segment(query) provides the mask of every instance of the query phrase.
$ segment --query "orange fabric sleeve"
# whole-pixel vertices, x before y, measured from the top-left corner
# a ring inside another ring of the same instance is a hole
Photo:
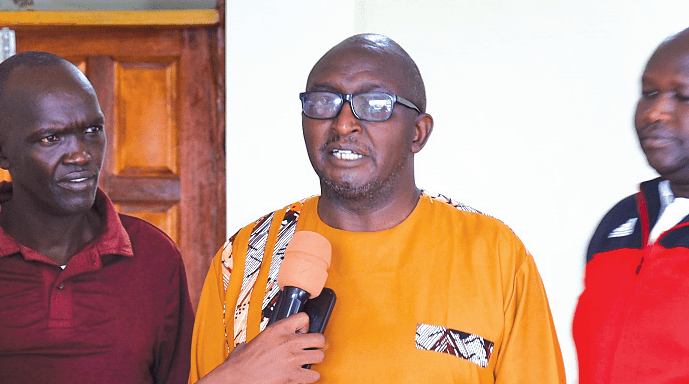
[[[225,328],[223,322],[223,304],[225,300],[225,292],[222,281],[222,247],[213,259],[203,287],[195,321],[191,354],[192,358],[189,384],[195,383],[202,377],[206,375],[216,367],[225,361],[228,356],[226,343]]]
[[[502,347],[498,355],[495,383],[500,384],[529,382],[533,380],[536,372],[542,383],[565,383],[565,372],[559,343],[557,337],[545,290],[534,260],[518,239],[514,236],[512,242],[513,254],[522,255],[516,260],[522,260],[521,264],[511,266],[517,271],[510,271],[513,276],[512,283],[507,289],[505,315],[505,330],[502,340]]]

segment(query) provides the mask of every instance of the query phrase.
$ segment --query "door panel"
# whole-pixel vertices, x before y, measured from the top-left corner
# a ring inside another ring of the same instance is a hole
[[[177,99],[176,90],[178,86],[176,65],[175,61],[158,63],[153,59],[140,58],[138,62],[124,62],[116,59],[116,78],[117,90],[116,117],[119,123],[114,125],[118,130],[115,134],[116,161],[115,174],[120,175],[178,176],[178,158],[177,143],[178,131],[176,114]],[[145,150],[141,150],[141,143],[145,143]]]

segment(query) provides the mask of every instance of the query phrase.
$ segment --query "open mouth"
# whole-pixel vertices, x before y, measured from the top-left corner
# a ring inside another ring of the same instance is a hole
[[[57,182],[61,187],[70,190],[79,191],[91,189],[96,185],[97,181],[97,176],[89,172],[79,172],[78,174],[74,174],[70,176],[61,179]]]
[[[354,152],[350,150],[340,149],[334,149],[332,152],[333,156],[339,159],[344,160],[357,160],[363,158],[363,155]]]

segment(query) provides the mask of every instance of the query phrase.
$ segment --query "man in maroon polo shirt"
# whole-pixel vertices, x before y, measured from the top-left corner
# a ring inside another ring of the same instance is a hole
[[[52,54],[25,51],[0,64],[0,167],[9,171],[13,182],[0,184],[0,383],[187,383],[193,316],[182,259],[176,245],[157,228],[139,219],[117,214],[111,201],[97,186],[106,146],[104,119],[94,89],[87,79],[74,65]]]

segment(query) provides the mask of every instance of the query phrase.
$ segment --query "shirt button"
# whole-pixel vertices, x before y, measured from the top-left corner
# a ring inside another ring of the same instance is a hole
[[[62,282],[58,284],[57,287],[58,290],[63,290],[64,288],[64,283]]]

